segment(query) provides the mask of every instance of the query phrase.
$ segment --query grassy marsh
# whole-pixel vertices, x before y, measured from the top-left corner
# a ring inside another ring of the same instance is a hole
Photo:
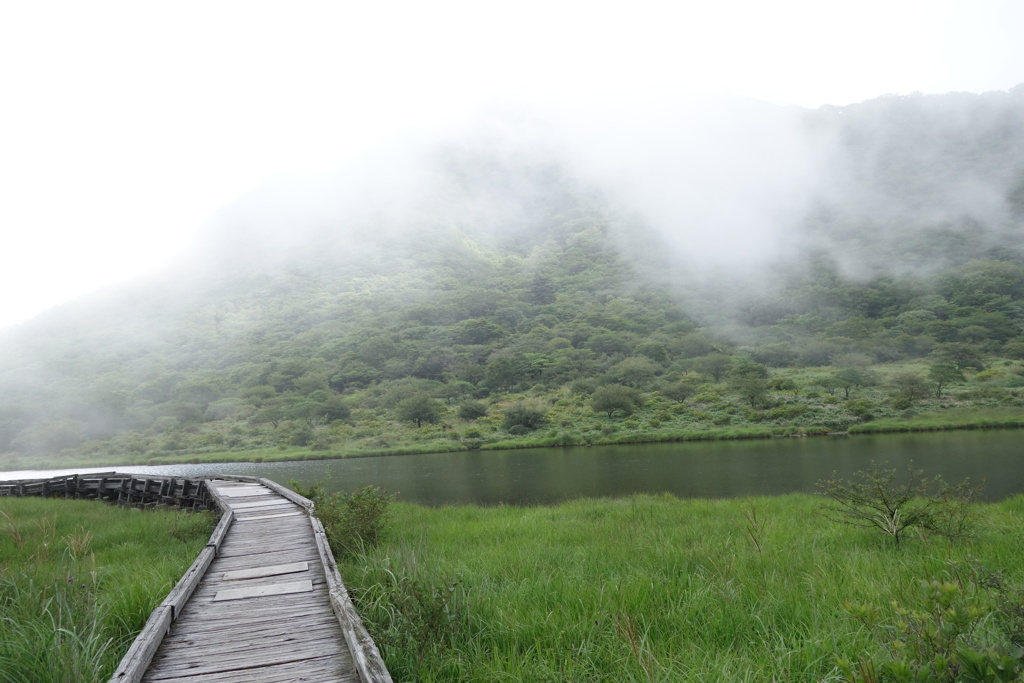
[[[917,610],[922,605],[921,580],[953,581],[970,604],[992,612],[991,597],[964,577],[971,558],[1019,587],[1024,579],[1023,496],[978,507],[977,536],[954,544],[937,537],[916,537],[896,549],[880,535],[830,522],[820,515],[821,500],[808,495],[728,500],[682,500],[666,495],[607,500],[579,500],[551,507],[449,507],[434,509],[395,503],[391,538],[342,570],[359,609],[396,680],[609,681],[785,681],[842,680],[841,659],[859,661],[885,653],[895,637],[895,604]],[[846,605],[870,605],[879,615],[879,624],[869,629]],[[978,632],[979,645],[1001,645],[1001,636],[989,626]]]
[[[27,498],[0,498],[0,679],[6,683],[83,682],[107,680],[152,611],[185,572],[209,538],[215,519],[209,514],[119,508],[92,501]]]

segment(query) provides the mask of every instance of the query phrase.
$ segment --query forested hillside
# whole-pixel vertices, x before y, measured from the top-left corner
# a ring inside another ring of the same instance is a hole
[[[514,132],[444,140],[358,163],[340,173],[291,178],[256,190],[217,216],[192,255],[164,273],[53,311],[3,334],[0,343],[0,466],[8,469],[52,461],[153,462],[237,453],[251,456],[396,452],[760,434],[806,434],[906,421],[928,414],[1020,416],[1024,397],[1024,87],[1004,94],[886,97],[846,107],[795,112],[811,179],[771,222],[771,258],[746,258],[737,240],[735,255],[700,251],[712,229],[689,216],[674,225],[584,171],[556,146],[518,145]],[[702,193],[699,185],[672,185],[673,201]],[[723,195],[711,207],[745,199]],[[774,134],[756,127],[746,137]]]

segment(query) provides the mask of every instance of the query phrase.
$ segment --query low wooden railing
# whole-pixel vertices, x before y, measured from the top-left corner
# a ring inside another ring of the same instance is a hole
[[[32,496],[78,498],[96,498],[117,504],[135,506],[151,506],[162,505],[180,507],[193,510],[216,510],[217,505],[208,488],[205,479],[105,472],[101,473],[64,475],[46,479],[28,480],[0,481],[0,496]]]

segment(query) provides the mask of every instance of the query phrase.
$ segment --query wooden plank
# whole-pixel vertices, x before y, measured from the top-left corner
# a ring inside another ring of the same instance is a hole
[[[224,590],[220,591],[213,599],[214,602],[230,600],[308,592],[313,590],[312,582],[308,580],[302,580],[293,582]]]
[[[262,486],[256,486],[258,487],[218,488],[220,494],[229,498],[243,497],[270,496],[275,496],[274,492]]]
[[[332,643],[336,644],[336,637],[325,640],[291,640],[276,647],[256,648],[248,648],[237,652],[223,653],[216,651],[205,651],[194,647],[182,648],[181,656],[173,662],[154,661],[153,675],[147,676],[147,680],[160,680],[160,674],[166,677],[187,673],[191,675],[203,674],[234,670],[240,674],[236,681],[249,681],[245,672],[260,667],[267,667],[287,663],[299,662],[340,650],[331,647]]]
[[[171,624],[172,618],[172,609],[168,606],[160,605],[151,614],[140,634],[133,643],[110,679],[111,683],[136,683],[140,682],[145,671],[151,662]]]
[[[302,622],[278,623],[268,625],[264,628],[253,630],[237,624],[235,628],[226,627],[216,632],[189,632],[173,639],[169,635],[164,642],[189,651],[188,658],[196,658],[212,654],[219,657],[240,653],[250,650],[284,646],[288,647],[299,641],[338,644],[338,626],[336,622],[321,622],[313,624]]]
[[[258,480],[265,486],[273,490],[278,494],[308,510],[312,510],[315,504],[310,500],[283,486],[269,479],[261,478]]]
[[[255,508],[267,508],[278,507],[293,508],[296,506],[289,501],[275,497],[274,499],[248,502],[229,502],[228,504],[232,510],[236,511]]]
[[[338,623],[333,613],[328,609],[322,614],[307,615],[306,611],[296,610],[289,613],[292,617],[285,617],[283,611],[275,610],[271,613],[257,611],[246,619],[219,619],[215,621],[207,619],[180,628],[176,627],[164,639],[164,645],[188,645],[195,639],[201,639],[207,642],[228,641],[235,642],[242,638],[259,638],[266,635],[273,636],[280,633],[310,633],[323,630],[338,634]],[[301,628],[296,628],[297,623],[301,623]]]
[[[343,654],[336,654],[318,656],[301,661],[267,666],[259,669],[233,670],[200,674],[177,674],[170,672],[154,672],[147,676],[147,680],[175,683],[237,683],[242,680],[252,683],[292,683],[299,680],[308,683],[360,683],[350,663]]]
[[[248,569],[231,571],[225,572],[222,576],[222,580],[229,581],[244,579],[257,578],[308,571],[309,567],[308,562],[295,562],[297,563],[284,564],[260,567],[253,567]]]
[[[291,512],[261,515],[240,517],[236,518],[236,521],[243,522],[247,522],[260,520],[264,520],[288,517],[306,516],[306,512],[302,511]]]

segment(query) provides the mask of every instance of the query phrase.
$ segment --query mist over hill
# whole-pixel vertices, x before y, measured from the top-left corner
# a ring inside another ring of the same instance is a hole
[[[562,391],[584,402],[600,386],[622,385],[634,392],[637,406],[693,375],[718,383],[700,361],[716,354],[776,368],[836,365],[854,355],[874,364],[926,357],[944,344],[969,344],[980,353],[1015,358],[1024,346],[1024,86],[1005,92],[894,97],[811,111],[737,99],[702,101],[631,112],[493,112],[448,130],[406,135],[332,173],[297,174],[266,183],[215,215],[194,251],[166,271],[49,312],[0,336],[0,451],[22,458],[113,452],[142,460],[182,453],[295,445],[338,449],[349,443],[369,452],[402,441],[400,404],[421,395],[438,402],[440,423],[454,447],[472,447],[508,436],[496,420],[510,403],[524,398],[554,405]],[[461,404],[484,405],[478,418],[456,416]]]

